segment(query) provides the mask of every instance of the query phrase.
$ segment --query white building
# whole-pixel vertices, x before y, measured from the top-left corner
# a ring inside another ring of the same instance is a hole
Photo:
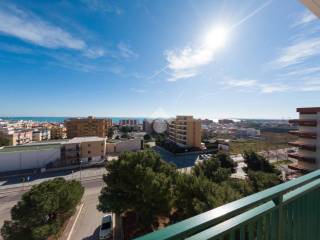
[[[0,148],[0,172],[17,171],[21,170],[45,168],[49,164],[59,160],[61,155],[61,151],[60,144],[44,144],[40,145],[29,145],[8,147],[4,147]]]

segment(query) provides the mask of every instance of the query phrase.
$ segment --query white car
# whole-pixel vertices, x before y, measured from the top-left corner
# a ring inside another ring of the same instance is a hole
[[[111,239],[112,235],[112,216],[113,215],[109,214],[102,217],[102,222],[100,227],[99,238],[101,240],[107,239]]]

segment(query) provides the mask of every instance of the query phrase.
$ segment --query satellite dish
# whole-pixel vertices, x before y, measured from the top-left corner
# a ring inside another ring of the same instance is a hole
[[[153,121],[153,129],[156,133],[160,134],[165,132],[166,131],[168,127],[168,123],[163,119],[157,119]]]

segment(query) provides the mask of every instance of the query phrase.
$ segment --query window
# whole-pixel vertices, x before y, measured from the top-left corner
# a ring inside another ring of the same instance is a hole
[[[91,154],[91,151],[88,151],[88,154]]]

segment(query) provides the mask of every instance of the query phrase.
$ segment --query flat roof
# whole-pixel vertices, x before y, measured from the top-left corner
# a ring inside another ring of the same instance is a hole
[[[91,137],[77,137],[70,139],[69,139],[68,143],[75,143],[88,142],[101,141],[105,141],[106,139],[107,138],[98,137],[95,136]]]
[[[0,153],[5,152],[15,152],[28,151],[45,150],[56,148],[60,148],[61,145],[59,144],[41,144],[37,145],[26,145],[12,146],[8,146],[0,148]]]

